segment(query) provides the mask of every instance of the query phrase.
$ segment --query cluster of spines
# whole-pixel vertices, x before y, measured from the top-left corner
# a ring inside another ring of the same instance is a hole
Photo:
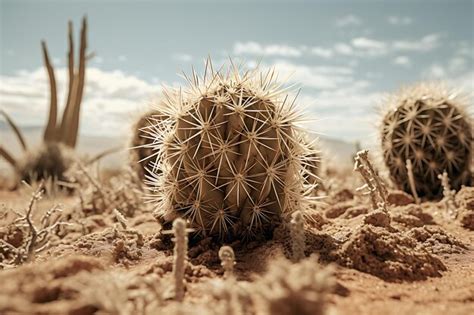
[[[308,165],[314,158],[315,151],[303,141],[302,132],[295,124],[301,119],[294,100],[290,101],[284,88],[276,80],[276,75],[273,70],[263,73],[257,70],[243,72],[233,65],[227,73],[213,70],[212,64],[208,61],[203,79],[193,72],[191,79],[187,77],[190,87],[184,91],[165,91],[163,105],[160,110],[168,117],[154,126],[155,149],[157,156],[153,171],[147,178],[151,191],[151,199],[157,202],[156,215],[168,222],[179,216],[189,220],[193,228],[205,235],[218,235],[224,238],[239,232],[250,236],[297,210],[307,210],[315,200],[311,194],[316,184],[308,179],[316,177]]]

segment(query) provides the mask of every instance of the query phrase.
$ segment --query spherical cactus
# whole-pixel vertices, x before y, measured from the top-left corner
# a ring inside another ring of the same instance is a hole
[[[141,114],[132,127],[132,138],[130,142],[129,160],[131,168],[138,174],[139,178],[144,179],[149,170],[153,168],[153,162],[156,155],[154,149],[154,126],[158,124],[166,118],[157,109],[153,109]]]
[[[165,112],[170,118],[156,128],[155,141],[159,159],[158,166],[162,173],[155,173],[153,179],[148,182],[152,191],[151,197],[157,201],[156,216],[163,222],[170,222],[176,217],[185,217],[194,229],[203,235],[219,236],[228,239],[237,236],[255,236],[270,231],[283,218],[298,210],[309,210],[314,200],[310,193],[315,186],[310,179],[315,177],[311,168],[306,168],[305,163],[314,152],[302,139],[300,129],[295,125],[301,116],[295,110],[295,100],[289,100],[285,90],[275,79],[276,74],[272,71],[263,74],[257,69],[243,73],[234,68],[226,72],[214,72],[210,61],[207,65],[204,78],[199,78],[194,72],[189,88],[177,93],[168,91]]]
[[[440,197],[442,193],[442,187],[437,175],[447,171],[452,187],[458,190],[462,184],[469,184],[471,179],[470,166],[472,155],[472,120],[466,112],[464,103],[458,95],[449,91],[440,84],[424,83],[407,88],[387,99],[388,110],[384,115],[381,127],[381,139],[384,161],[390,172],[391,178],[396,185],[407,192],[411,192],[407,172],[406,161],[411,160],[416,189],[420,197],[424,196],[429,199]]]

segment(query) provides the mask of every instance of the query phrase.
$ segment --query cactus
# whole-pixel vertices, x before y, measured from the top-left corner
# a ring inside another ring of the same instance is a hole
[[[133,125],[132,130],[132,138],[130,142],[129,160],[132,168],[137,174],[142,181],[148,173],[147,169],[152,169],[154,164],[154,158],[156,154],[153,148],[154,139],[153,134],[153,126],[157,124],[162,118],[160,111],[153,109],[142,114]]]
[[[5,148],[0,146],[0,154],[13,168],[19,179],[29,181],[51,177],[64,180],[64,173],[69,167],[72,160],[71,155],[76,145],[78,135],[80,112],[85,80],[86,61],[92,56],[86,55],[87,41],[87,21],[84,17],[80,34],[79,64],[76,68],[74,61],[74,48],[72,22],[69,22],[68,31],[69,50],[68,54],[69,76],[69,86],[66,105],[60,122],[58,119],[58,110],[56,80],[53,66],[50,61],[46,41],[41,42],[44,64],[47,72],[50,85],[50,102],[48,119],[43,137],[44,143],[35,150],[30,150],[20,130],[5,111],[0,112],[13,130],[24,152],[24,157],[16,158]]]
[[[228,239],[239,235],[253,237],[272,230],[275,225],[295,211],[300,209],[304,214],[315,201],[311,194],[315,186],[309,179],[316,177],[305,164],[315,152],[303,140],[302,132],[296,125],[301,116],[295,110],[295,100],[290,101],[285,88],[275,80],[276,75],[273,70],[263,73],[257,69],[244,72],[234,66],[226,72],[213,70],[212,63],[208,61],[203,79],[193,72],[189,88],[183,91],[166,91],[163,111],[170,119],[155,126],[155,148],[158,153],[157,165],[162,173],[155,172],[148,183],[151,193],[150,197],[157,203],[155,214],[162,223],[170,222],[176,217],[185,217],[194,229],[202,235],[210,235]]]
[[[406,161],[411,160],[416,190],[419,196],[431,199],[440,197],[442,193],[442,187],[437,176],[446,170],[454,189],[458,190],[463,185],[468,185],[471,180],[470,166],[472,155],[472,119],[467,114],[463,100],[459,95],[438,84],[430,83],[425,83],[410,87],[388,98],[386,104],[388,108],[383,118],[381,129],[381,142],[385,164],[389,170],[392,181],[401,189],[410,193],[410,185],[407,173]]]

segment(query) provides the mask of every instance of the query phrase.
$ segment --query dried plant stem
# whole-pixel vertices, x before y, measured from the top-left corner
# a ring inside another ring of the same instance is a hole
[[[174,255],[173,274],[175,282],[175,299],[178,301],[182,301],[184,297],[185,289],[184,277],[187,260],[187,244],[188,240],[186,226],[186,222],[182,219],[179,218],[173,221],[173,228],[174,236],[173,241],[175,242],[174,251]]]
[[[439,178],[443,187],[443,201],[446,210],[450,216],[455,217],[457,216],[457,211],[455,201],[455,190],[451,190],[451,188],[448,175],[446,171],[442,172],[444,173],[438,175],[438,180]]]
[[[305,258],[305,245],[304,222],[303,214],[299,211],[297,211],[292,214],[292,219],[290,223],[290,231],[292,243],[292,258],[295,263]]]
[[[369,150],[362,150],[357,153],[355,160],[354,170],[359,172],[365,181],[365,185],[357,189],[359,191],[367,188],[368,192],[366,194],[370,195],[373,210],[380,208],[385,211],[387,211],[386,204],[386,197],[388,193],[386,188],[378,174],[373,167],[369,159],[368,154]]]
[[[30,239],[27,246],[26,257],[26,261],[32,261],[34,258],[36,243],[38,236],[38,231],[32,221],[31,216],[33,209],[34,205],[37,201],[41,199],[44,186],[44,182],[41,182],[36,190],[33,194],[28,207],[25,217],[27,223],[30,230]]]
[[[409,182],[410,188],[413,196],[417,205],[418,204],[420,203],[420,200],[417,193],[416,188],[413,172],[413,167],[410,159],[407,159],[406,161],[406,165]]]
[[[224,271],[224,278],[228,279],[229,278],[233,277],[233,270],[235,263],[235,255],[233,249],[229,246],[222,246],[219,251],[219,257],[221,261],[221,266],[223,267]]]

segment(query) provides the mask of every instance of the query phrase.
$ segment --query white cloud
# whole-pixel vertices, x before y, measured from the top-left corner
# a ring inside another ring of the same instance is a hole
[[[411,65],[411,59],[406,56],[397,56],[393,61],[394,64],[399,65],[405,67],[407,67]]]
[[[344,43],[338,43],[334,45],[334,50],[338,53],[344,55],[352,55],[354,52],[353,48],[349,45]]]
[[[302,54],[302,49],[286,45],[273,44],[269,45],[263,45],[256,42],[248,41],[250,42],[239,42],[235,43],[233,48],[234,54],[238,55],[247,54],[263,56],[271,56],[294,57],[300,57]]]
[[[193,57],[191,55],[183,53],[177,53],[172,55],[172,58],[178,61],[185,62],[189,62],[193,60]]]
[[[412,24],[413,20],[409,17],[389,16],[387,20],[388,22],[389,23],[393,25],[408,25]]]
[[[354,15],[350,14],[351,15],[347,15],[336,20],[336,26],[341,28],[344,27],[353,26],[357,26],[362,24],[362,20],[358,17]]]
[[[324,58],[329,58],[333,57],[334,53],[332,49],[320,47],[315,46],[317,47],[312,47],[310,51],[311,53],[311,54]]]
[[[84,97],[81,109],[81,129],[83,133],[93,132],[95,134],[102,134],[111,135],[124,130],[130,123],[130,113],[137,112],[139,108],[145,106],[147,101],[159,92],[160,88],[145,81],[135,76],[126,74],[119,70],[111,71],[106,71],[93,67],[88,67],[86,74],[86,83]],[[33,71],[22,71],[10,76],[0,76],[0,107],[5,110],[21,125],[41,125],[45,124],[49,103],[49,86],[44,68],[39,68]],[[56,68],[56,75],[58,90],[58,101],[61,114],[63,109],[67,83],[67,68]]]
[[[344,67],[324,66],[315,67],[290,63],[286,61],[278,61],[273,64],[281,79],[287,79],[290,81],[309,87],[317,89],[335,89],[341,84],[352,82],[352,69]]]
[[[387,44],[384,42],[376,40],[363,37],[357,37],[359,38],[354,38],[352,41],[352,45],[356,48],[361,49],[364,53],[369,55],[372,56],[382,55],[387,53]]]
[[[440,34],[430,34],[425,36],[419,40],[401,40],[393,42],[393,49],[403,51],[414,51],[423,52],[430,51],[439,46],[441,37]]]
[[[127,61],[128,58],[124,55],[119,55],[118,57],[118,61],[123,62]]]

